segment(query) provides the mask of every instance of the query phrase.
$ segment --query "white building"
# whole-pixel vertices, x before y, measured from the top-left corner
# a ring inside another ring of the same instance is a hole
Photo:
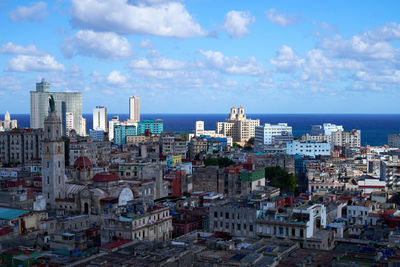
[[[255,127],[260,125],[260,120],[247,119],[245,112],[243,107],[235,108],[237,107],[232,107],[229,117],[225,122],[217,122],[217,133],[222,134],[226,136],[232,137],[233,142],[244,142],[248,141],[251,137],[255,137]]]
[[[318,156],[330,156],[331,148],[330,144],[328,143],[306,142],[300,142],[296,140],[292,142],[287,144],[286,153],[290,155],[297,155],[295,154],[313,157]]]
[[[109,122],[109,136],[108,134],[109,138],[109,141],[112,141],[114,137],[114,125],[117,124],[117,125],[121,123],[119,119],[119,116],[113,116],[111,120]]]
[[[101,130],[105,132],[109,131],[108,130],[107,123],[107,108],[103,106],[96,106],[95,110],[94,108],[93,111],[93,127],[91,127],[95,130]]]
[[[73,128],[74,126],[74,117],[72,112],[66,112],[66,135],[69,136],[71,130],[75,128]]]
[[[140,98],[139,98],[135,96],[130,96],[129,101],[129,110],[130,120],[134,121],[135,122],[140,122]]]
[[[274,125],[272,124],[266,123],[262,126],[256,126],[255,129],[255,144],[262,145],[270,145],[276,143],[277,143],[278,140],[274,137],[280,136],[281,137],[287,137],[292,136],[292,127],[287,125],[287,123],[279,123]]]
[[[86,131],[86,124],[87,126],[86,119],[82,117],[81,116],[82,126],[81,135],[83,136],[87,136]]]
[[[361,131],[359,130],[354,130],[354,129],[351,131],[346,131],[340,130],[332,132],[331,137],[331,142],[332,146],[345,146],[347,145],[351,147],[360,147],[361,145]]]
[[[0,120],[0,131],[4,131],[11,130],[15,128],[17,128],[17,120],[12,120],[10,119],[10,115],[8,111],[6,111],[4,120]]]
[[[215,138],[227,138],[227,144],[230,146],[234,145],[233,144],[232,137],[226,136],[222,134],[217,133],[215,130],[205,130],[204,127],[204,121],[196,121],[195,124],[195,130],[193,134],[189,134],[188,136],[188,140],[190,141],[192,137],[199,137],[203,135],[208,136]]]
[[[341,125],[337,125],[329,123],[325,123],[323,124],[324,134],[330,136],[333,132],[340,131],[344,131],[343,126]]]

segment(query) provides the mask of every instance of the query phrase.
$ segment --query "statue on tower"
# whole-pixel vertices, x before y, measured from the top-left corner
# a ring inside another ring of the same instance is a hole
[[[52,94],[49,98],[50,112],[55,112],[55,102],[53,97]]]

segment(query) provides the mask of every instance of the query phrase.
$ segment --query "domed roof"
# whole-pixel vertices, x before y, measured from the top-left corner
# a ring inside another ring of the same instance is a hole
[[[92,164],[90,160],[85,156],[81,156],[77,158],[74,163],[74,168],[84,169],[91,168],[92,168]]]
[[[119,180],[119,176],[114,174],[106,173],[98,173],[93,177],[93,181],[96,182],[106,182],[117,181]]]

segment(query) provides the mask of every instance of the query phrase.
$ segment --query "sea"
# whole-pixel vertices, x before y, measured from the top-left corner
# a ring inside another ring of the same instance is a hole
[[[311,125],[316,125],[326,123],[342,124],[345,130],[357,129],[361,129],[361,141],[363,146],[367,145],[378,146],[387,144],[387,139],[389,134],[400,133],[400,114],[247,114],[247,118],[256,119],[260,119],[261,124],[268,123],[276,124],[281,122],[286,123],[293,128],[293,133],[295,137],[301,137],[302,134],[309,132]],[[206,130],[215,130],[216,126],[216,122],[223,121],[227,118],[227,114],[141,114],[141,119],[162,119],[164,122],[164,130],[169,131],[175,131],[179,133],[192,132],[194,129],[195,121],[200,120],[204,121]],[[18,119],[18,127],[29,127],[30,121],[29,114],[11,114],[11,119]],[[130,116],[127,114],[108,114],[108,120],[117,115],[122,122]],[[87,121],[87,131],[92,125],[92,114],[83,114]],[[0,115],[0,119],[4,119],[4,115]]]

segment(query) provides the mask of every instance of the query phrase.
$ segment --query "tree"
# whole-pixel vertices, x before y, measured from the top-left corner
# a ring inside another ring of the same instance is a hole
[[[255,137],[251,137],[247,142],[248,145],[254,145],[255,139]]]
[[[224,157],[225,158],[209,158],[204,160],[204,161],[205,166],[212,166],[227,167],[236,163],[228,158]]]
[[[270,186],[279,187],[282,192],[294,192],[297,185],[297,180],[294,176],[283,169],[279,167],[267,167],[265,170],[265,176],[268,181]]]

